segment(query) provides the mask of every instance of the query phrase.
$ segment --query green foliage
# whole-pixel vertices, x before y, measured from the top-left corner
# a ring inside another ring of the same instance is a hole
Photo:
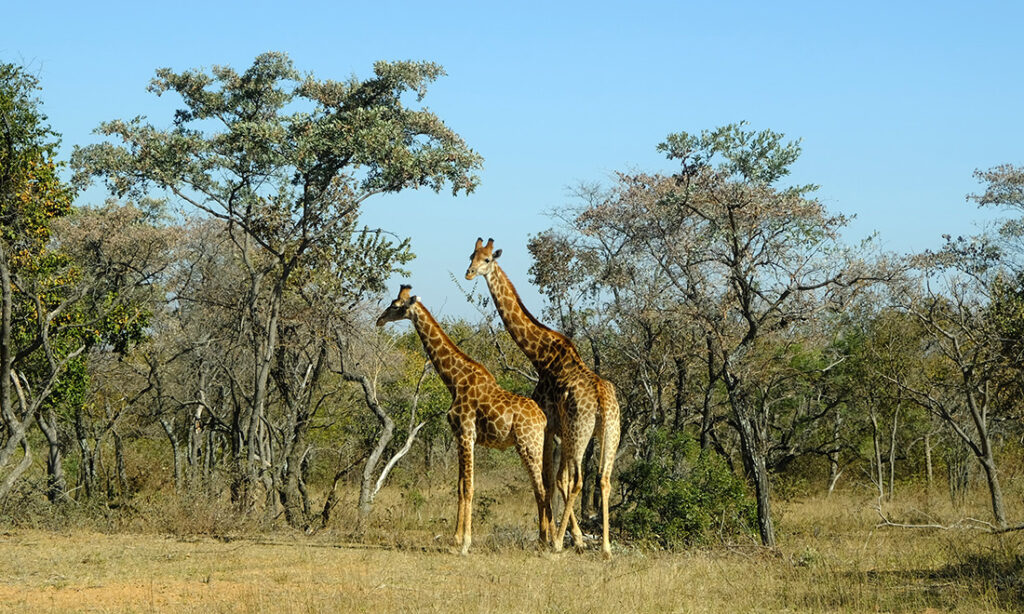
[[[47,124],[35,94],[39,88],[38,81],[14,64],[0,64],[0,254],[4,271],[10,275],[11,313],[10,329],[5,331],[13,361],[11,366],[25,377],[33,389],[39,389],[50,375],[50,359],[61,360],[91,334],[81,328],[84,317],[80,309],[68,303],[82,277],[75,261],[51,245],[54,222],[71,214],[74,190],[57,176],[60,165],[54,158],[60,138]],[[88,380],[79,361],[72,361],[66,381],[56,381],[52,403],[80,399]],[[45,356],[44,348],[53,354]]]
[[[789,168],[801,154],[799,140],[783,144],[784,135],[768,130],[758,132],[743,130],[747,122],[739,122],[710,130],[705,130],[698,136],[683,132],[670,134],[663,143],[658,145],[658,151],[665,153],[668,158],[680,161],[684,171],[717,165],[729,177],[738,181],[770,185],[789,174]],[[811,190],[814,186],[806,186],[803,191]]]
[[[32,255],[40,251],[50,235],[50,220],[69,214],[74,191],[61,181],[57,174],[59,167],[54,157],[60,138],[46,123],[46,117],[41,111],[35,93],[39,88],[37,80],[17,65],[0,63],[0,223],[0,234],[15,265],[30,265]]]
[[[991,301],[988,306],[987,316],[995,327],[1004,345],[1004,351],[1008,359],[1018,364],[1024,355],[1024,273],[1019,273],[1015,276],[1001,275],[996,277],[991,286]]]
[[[647,458],[638,460],[619,476],[627,509],[617,516],[618,526],[634,539],[655,542],[667,548],[706,543],[717,537],[747,533],[756,527],[756,506],[748,496],[742,480],[735,476],[719,456],[711,451],[701,452],[695,440],[687,434],[666,429],[653,429],[650,436],[651,448]]]
[[[432,112],[405,107],[402,95],[413,90],[421,100],[427,84],[444,73],[438,65],[424,62],[377,62],[373,79],[324,82],[298,73],[285,53],[264,53],[241,75],[228,67],[178,73],[160,68],[149,89],[158,95],[173,91],[183,97],[186,107],[176,112],[174,130],[162,131],[138,119],[109,121],[100,127],[100,133],[121,139],[124,146],[106,143],[78,149],[75,154],[79,182],[100,175],[116,195],[145,196],[152,187],[167,189],[204,210],[226,210],[233,216],[239,208],[250,207],[257,216],[244,230],[273,251],[284,247],[278,240],[298,219],[305,221],[312,214],[329,219],[346,211],[370,194],[422,187],[438,190],[450,183],[453,193],[473,191],[482,159]],[[222,131],[209,130],[220,122]]]

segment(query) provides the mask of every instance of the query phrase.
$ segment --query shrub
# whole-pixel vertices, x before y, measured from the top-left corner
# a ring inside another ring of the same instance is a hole
[[[656,543],[668,548],[705,543],[713,539],[749,533],[756,527],[756,505],[747,494],[743,481],[732,473],[722,458],[710,450],[702,451],[690,435],[665,429],[658,429],[652,432],[650,450],[646,458],[637,460],[618,477],[624,493],[623,511],[617,515],[617,524],[624,534],[634,539]]]

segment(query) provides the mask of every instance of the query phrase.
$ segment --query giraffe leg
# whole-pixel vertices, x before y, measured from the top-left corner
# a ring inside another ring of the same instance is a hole
[[[461,555],[466,555],[470,547],[472,540],[472,505],[474,490],[474,442],[472,438],[465,442],[465,434],[464,436],[463,445],[465,449],[464,455],[466,459],[465,465],[464,498],[462,502],[464,519],[463,536],[461,544]]]
[[[584,539],[582,531],[578,523],[573,503],[570,512],[569,519],[573,536],[575,547],[578,552],[582,552],[584,548]],[[583,480],[582,467],[582,463],[577,463],[575,475],[576,479],[572,495],[573,501],[577,498],[582,488]]]
[[[565,447],[563,442],[557,480],[557,487],[562,496],[564,502],[568,502],[568,473],[569,469],[565,457]],[[572,509],[567,505],[563,511],[561,522],[556,526],[553,544],[554,552],[561,552],[564,546],[564,536],[568,520],[568,516]]]
[[[548,511],[548,499],[545,488],[543,474],[543,438],[539,437],[526,438],[517,436],[516,446],[525,467],[532,481],[538,512],[539,531],[538,536],[538,548],[550,541],[550,515]]]
[[[603,388],[600,397],[601,427],[600,436],[601,440],[600,473],[601,496],[602,502],[602,557],[607,560],[611,558],[611,553],[609,535],[609,499],[611,488],[610,479],[618,447],[620,435],[620,428],[619,407],[616,399],[614,387],[610,383],[600,382]]]
[[[563,536],[568,527],[572,526],[572,532],[576,544],[582,544],[582,532],[579,526],[573,506],[568,505],[568,488],[571,478],[571,473],[564,478],[561,473],[570,470],[566,463],[571,464],[564,443],[557,452],[559,468],[557,480],[557,488],[549,487],[548,494],[549,501],[548,505],[552,520],[551,519],[552,532]],[[554,498],[556,490],[561,496],[564,505],[562,521],[556,526],[554,522]],[[555,446],[553,440],[550,465],[550,471],[554,475],[555,457],[554,450]],[[560,551],[563,543],[559,541],[556,551]],[[557,479],[552,475],[550,479],[554,483]],[[568,509],[568,520],[564,520]],[[556,527],[567,527],[560,530]],[[561,438],[565,441],[568,437]]]
[[[544,518],[541,525],[547,527],[544,539],[547,544],[552,545],[556,528],[554,523],[553,510],[555,487],[555,475],[556,471],[554,453],[555,446],[554,433],[550,430],[546,430],[544,436],[542,470],[543,486],[545,494],[545,500],[543,512]]]
[[[461,546],[463,542],[465,523],[465,508],[464,504],[466,492],[466,455],[460,440],[458,453],[459,471],[457,494],[457,515],[454,540],[457,546]]]
[[[563,441],[563,454],[562,467],[559,478],[559,488],[565,500],[565,509],[563,510],[562,521],[555,539],[555,551],[561,551],[564,546],[564,535],[571,521],[573,528],[573,534],[576,541],[576,549],[581,551],[583,546],[582,533],[576,523],[573,509],[576,498],[582,488],[582,474],[579,460],[577,459],[575,450],[571,450],[569,446],[565,446]]]
[[[554,503],[556,473],[555,438],[558,433],[559,423],[557,406],[551,398],[548,385],[543,379],[538,384],[531,397],[538,405],[546,416],[546,426],[544,434],[542,464],[543,485],[546,498],[545,502],[543,526],[547,527],[545,541],[552,546],[555,530],[553,507]]]
[[[568,463],[570,470],[567,476],[571,479],[566,485],[566,509],[570,512],[565,516],[571,524],[575,547],[578,552],[582,552],[584,548],[583,534],[578,523],[574,508],[575,501],[582,489],[583,481],[583,457],[587,446],[594,432],[596,413],[593,409],[587,410],[590,405],[582,401],[574,389],[567,398],[568,408],[576,407],[570,412],[575,418],[572,430],[563,439],[563,453],[565,457],[563,462]]]

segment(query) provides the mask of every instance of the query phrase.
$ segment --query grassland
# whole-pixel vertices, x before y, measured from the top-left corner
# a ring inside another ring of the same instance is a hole
[[[223,511],[199,506],[102,525],[8,526],[0,536],[0,612],[363,612],[1007,612],[1024,610],[1024,535],[995,536],[965,531],[929,531],[877,528],[871,499],[850,494],[790,500],[779,507],[780,549],[768,553],[750,542],[667,553],[615,541],[615,559],[604,563],[593,545],[583,554],[538,552],[532,543],[532,498],[524,485],[486,485],[478,489],[478,513],[474,546],[469,557],[455,555],[448,526],[455,500],[449,484],[391,489],[379,503],[372,524],[357,538],[346,529],[355,519],[342,512],[327,530],[311,535],[276,527],[256,529],[233,523]],[[912,500],[892,512],[907,518],[918,512],[927,502]]]

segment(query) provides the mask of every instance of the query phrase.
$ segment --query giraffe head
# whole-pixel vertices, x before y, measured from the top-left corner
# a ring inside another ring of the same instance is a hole
[[[472,280],[475,276],[480,275],[486,276],[492,271],[497,259],[502,253],[502,249],[493,250],[493,239],[489,238],[487,243],[484,246],[482,238],[477,238],[474,250],[471,256],[471,261],[465,276],[466,280]]]
[[[411,319],[411,312],[412,308],[419,300],[418,296],[411,295],[411,285],[402,285],[398,296],[386,309],[378,318],[376,324],[378,327],[390,322],[397,321],[403,319]]]

